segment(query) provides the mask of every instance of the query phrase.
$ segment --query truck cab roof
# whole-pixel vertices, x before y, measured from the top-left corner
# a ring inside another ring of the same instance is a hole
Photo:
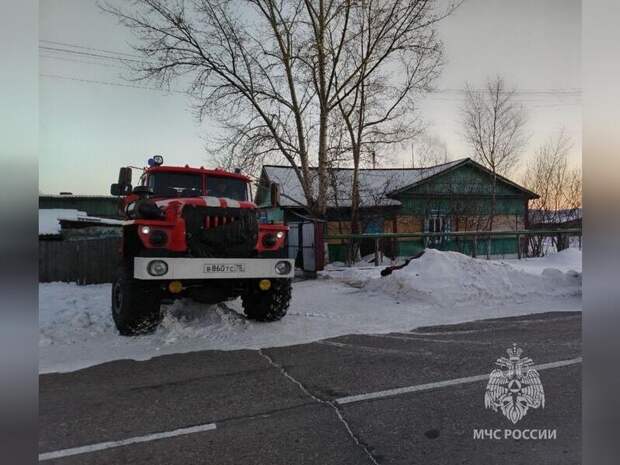
[[[149,167],[145,169],[145,173],[171,172],[206,175],[210,176],[227,177],[244,181],[245,182],[251,182],[250,178],[240,173],[235,173],[227,171],[221,168],[210,169],[191,167],[189,165],[181,166],[168,166],[160,165],[158,166]]]

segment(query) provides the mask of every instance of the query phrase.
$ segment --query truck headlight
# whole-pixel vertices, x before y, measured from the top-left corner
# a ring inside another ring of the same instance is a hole
[[[287,261],[280,261],[276,263],[275,268],[276,272],[281,275],[284,275],[290,273],[291,269],[291,264]]]
[[[161,276],[167,273],[168,269],[167,263],[161,260],[153,260],[148,263],[147,267],[147,271],[150,275],[155,276]]]

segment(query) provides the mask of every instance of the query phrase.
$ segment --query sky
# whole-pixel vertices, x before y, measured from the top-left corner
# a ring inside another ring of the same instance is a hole
[[[104,195],[109,193],[109,185],[116,181],[119,166],[134,165],[143,166],[153,154],[163,154],[167,164],[213,166],[206,151],[204,136],[216,130],[216,123],[208,120],[199,122],[192,111],[190,99],[180,92],[165,92],[148,83],[127,81],[127,74],[119,62],[100,55],[134,54],[129,45],[132,35],[108,15],[100,11],[94,0],[45,0],[39,7],[39,192],[47,194],[56,194],[62,191],[77,194]],[[531,137],[524,153],[522,166],[540,144],[563,128],[574,141],[570,156],[572,165],[581,164],[581,0],[466,0],[459,9],[438,26],[438,33],[444,44],[446,64],[440,77],[435,84],[438,91],[423,98],[419,105],[420,114],[428,128],[428,133],[444,141],[452,158],[468,157],[469,151],[462,137],[460,114],[463,98],[461,90],[468,81],[474,88],[482,88],[488,77],[502,75],[509,86],[515,87],[528,115],[527,134]],[[411,153],[409,149],[387,154],[387,166],[411,166]]]

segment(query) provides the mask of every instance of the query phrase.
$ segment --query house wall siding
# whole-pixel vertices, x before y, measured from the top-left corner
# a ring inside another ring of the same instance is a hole
[[[399,201],[401,205],[381,206],[360,210],[362,232],[409,233],[425,232],[430,217],[443,217],[443,221],[434,224],[443,231],[489,231],[490,216],[493,211],[493,231],[513,231],[527,228],[527,211],[528,201],[533,194],[504,179],[498,178],[495,191],[495,205],[493,201],[493,176],[474,162],[470,161],[456,166],[393,194],[390,198]],[[475,247],[479,256],[487,253],[487,238],[478,237],[476,241],[471,237],[451,237],[443,236],[430,240],[412,238],[382,239],[381,244],[385,251],[394,250],[401,256],[411,256],[426,247],[434,247],[444,250],[453,250],[472,255]],[[326,235],[351,233],[350,208],[329,208],[327,214]],[[517,236],[492,239],[490,245],[491,255],[517,254]],[[342,240],[328,240],[331,260],[344,260],[346,246]]]

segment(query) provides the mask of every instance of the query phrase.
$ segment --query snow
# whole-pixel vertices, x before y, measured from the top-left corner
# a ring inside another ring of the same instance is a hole
[[[164,321],[153,335],[128,338],[119,336],[114,327],[109,309],[111,288],[109,284],[82,286],[66,283],[43,283],[39,285],[40,359],[40,372],[65,372],[117,359],[145,360],[158,355],[212,349],[222,350],[249,349],[297,344],[353,333],[381,333],[409,330],[419,326],[454,323],[479,319],[560,310],[581,310],[581,274],[567,268],[580,269],[581,253],[569,250],[559,254],[528,261],[528,265],[475,259],[453,252],[430,250],[408,266],[383,279],[379,274],[381,267],[363,266],[322,272],[319,279],[294,283],[293,297],[288,314],[280,322],[262,323],[249,321],[243,317],[240,300],[213,306],[182,300],[165,307]]]
[[[542,274],[544,270],[548,268],[560,270],[565,273],[572,271],[582,273],[582,251],[575,247],[566,249],[560,252],[552,252],[544,257],[518,259],[502,260],[503,263],[509,264],[513,267],[520,270],[535,274]]]
[[[335,272],[326,272],[329,276],[371,293],[382,293],[397,299],[426,303],[436,308],[453,309],[468,308],[482,303],[500,305],[508,303],[526,303],[535,299],[552,297],[563,298],[581,295],[581,273],[571,270],[565,272],[557,268],[548,266],[550,259],[531,267],[529,272],[502,261],[477,259],[455,252],[444,252],[428,248],[423,256],[411,261],[409,265],[384,278],[380,276],[381,266],[374,269],[351,268]]]
[[[62,219],[76,220],[80,217],[87,216],[86,212],[73,209],[39,209],[39,235],[58,235],[61,231],[59,220]]]
[[[75,218],[59,218],[62,220],[66,219],[86,223],[92,223],[104,225],[119,226],[125,222],[122,220],[118,220],[114,219],[97,217],[89,216],[79,216]]]

